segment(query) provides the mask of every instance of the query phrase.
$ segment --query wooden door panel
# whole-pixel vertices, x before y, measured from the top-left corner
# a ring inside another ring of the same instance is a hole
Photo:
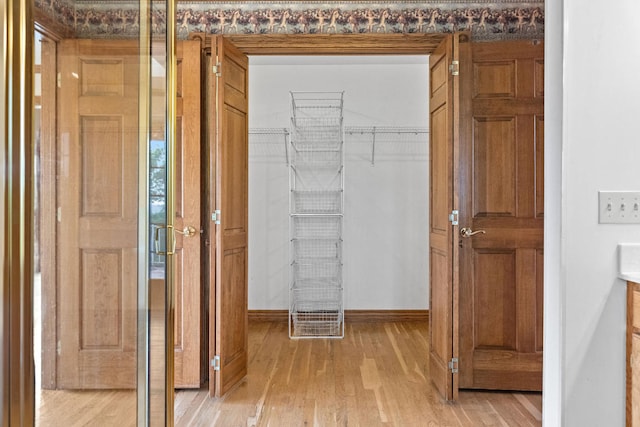
[[[536,158],[535,154],[536,146],[536,140],[535,115],[531,114],[524,114],[516,118],[516,128],[514,141],[516,145],[516,164],[518,168],[516,177],[517,195],[517,208],[516,217],[536,219],[536,198],[543,195],[543,186],[540,188],[536,187]],[[526,192],[521,190],[526,188]]]
[[[59,166],[58,177],[59,210],[57,238],[61,262],[58,266],[59,288],[58,334],[59,338],[57,388],[135,388],[136,323],[137,185],[137,99],[138,53],[133,44],[106,42],[100,46],[84,41],[65,41],[60,44],[59,68],[61,72],[60,90],[65,93],[65,101],[59,106],[60,122]]]
[[[238,308],[231,302],[247,301],[247,290],[244,284],[247,280],[245,275],[247,255],[243,248],[225,251],[223,258],[223,283],[227,284],[225,291],[226,302],[222,303],[221,314],[226,320],[227,327],[222,330],[222,341],[225,345],[224,350],[221,354],[221,366],[225,366],[220,373],[220,383],[228,385],[221,388],[221,394],[225,393],[230,387],[246,375],[246,369],[247,357],[245,337],[248,336],[247,323],[244,318],[244,310]]]
[[[462,177],[462,187],[470,190],[460,194],[460,226],[487,232],[460,240],[460,305],[465,308],[460,315],[460,387],[467,388],[541,390],[542,366],[542,309],[543,185],[543,94],[541,90],[543,65],[543,46],[525,42],[472,43],[472,66],[471,101],[464,111],[464,117],[473,123],[469,138],[463,138],[460,148],[461,170],[472,165],[473,172]]]
[[[474,216],[516,216],[516,160],[515,131],[516,125],[514,117],[500,117],[496,118],[474,117],[473,167],[474,179],[473,197],[474,205]]]
[[[476,348],[491,348],[512,350],[516,348],[515,314],[516,310],[515,298],[516,296],[514,283],[516,266],[515,251],[511,250],[501,251],[477,250],[474,257],[475,271],[476,297],[474,315]]]
[[[432,142],[430,148],[431,163],[433,168],[445,167],[444,173],[432,174],[430,184],[431,195],[430,202],[430,210],[431,232],[446,236],[451,226],[448,217],[450,205],[450,201],[448,197],[450,183],[447,174],[449,167],[447,163],[449,160],[449,150],[446,144],[439,141],[447,141],[447,135],[448,117],[446,108],[441,108],[431,113],[431,138]]]
[[[431,378],[435,386],[443,397],[448,400],[455,398],[456,393],[453,375],[449,363],[455,355],[454,349],[453,257],[452,223],[448,220],[453,208],[453,93],[452,77],[449,71],[454,52],[452,37],[447,37],[430,57],[430,231],[429,235],[430,241],[430,353],[429,358]]]
[[[539,293],[537,287],[540,283],[543,277],[538,277],[538,265],[542,260],[537,258],[537,252],[540,252],[534,248],[519,248],[517,251],[516,266],[517,271],[513,278],[516,285],[517,297],[515,304],[517,316],[514,316],[514,322],[517,326],[517,335],[518,339],[517,348],[519,352],[527,354],[535,354],[538,350],[537,342],[538,336],[537,323],[542,319],[539,316],[541,307],[539,304]]]
[[[211,101],[213,118],[209,124],[212,129],[210,168],[213,172],[215,184],[211,191],[211,206],[220,211],[220,218],[210,238],[215,242],[215,256],[211,264],[215,285],[211,306],[212,319],[210,340],[212,355],[219,360],[219,369],[210,369],[210,394],[221,397],[247,374],[248,322],[248,273],[248,244],[248,58],[221,37],[211,37],[212,62],[218,66],[218,73],[210,76],[208,95]]]
[[[450,311],[452,297],[450,288],[446,286],[432,286],[430,292],[430,353],[429,358],[432,380],[443,397],[450,399],[452,394],[449,386],[452,382],[451,375],[448,364],[452,357],[452,348],[451,344],[452,334],[452,323]],[[441,282],[445,284],[450,281],[450,265],[447,253],[432,249],[430,256],[431,283]]]
[[[535,98],[544,98],[544,59],[536,59],[534,63],[535,70],[534,80],[535,78],[534,87],[534,94]]]
[[[544,218],[544,115],[535,115],[535,160],[536,164],[535,177],[535,189],[536,187],[535,196],[535,218]]]
[[[80,349],[99,349],[118,348],[121,343],[121,337],[120,310],[117,308],[122,306],[121,279],[118,274],[122,269],[122,250],[89,250],[81,249],[80,269],[82,273],[81,287],[80,291],[82,298],[80,308],[81,339],[80,344]]]
[[[514,60],[508,61],[496,61],[474,62],[473,67],[474,77],[474,88],[473,99],[514,98],[516,93],[515,81],[514,77],[516,64]]]
[[[105,217],[123,217],[121,191],[123,187],[122,158],[124,151],[122,135],[123,127],[122,116],[81,116],[82,159],[82,184],[81,188],[82,196],[82,216]]]
[[[542,358],[534,354],[519,354],[512,351],[480,349],[475,352],[473,359],[475,382],[481,384],[483,389],[504,390],[510,390],[539,391],[541,386],[540,379],[540,373],[542,369]]]
[[[202,381],[201,372],[202,328],[203,316],[201,310],[202,305],[201,232],[201,194],[200,190],[201,172],[201,128],[200,121],[201,77],[200,43],[195,41],[180,41],[177,46],[177,78],[176,147],[175,218],[174,225],[177,230],[184,232],[185,227],[192,227],[195,234],[190,236],[178,233],[176,236],[174,292],[175,309],[174,324],[174,371],[174,383],[176,388],[198,388]]]
[[[542,352],[543,348],[543,323],[544,315],[543,317],[544,286],[543,277],[544,279],[543,264],[543,259],[544,257],[542,249],[536,249],[536,282],[535,286],[536,294],[536,322],[535,326],[536,330],[535,352]]]
[[[57,236],[61,263],[57,266],[59,303],[57,335],[60,343],[56,388],[134,388],[136,379],[137,272],[138,160],[138,47],[133,41],[85,41],[60,42],[59,67],[65,102],[59,105],[59,145],[58,160],[59,226]],[[199,43],[193,42],[187,53],[182,47],[188,42],[179,42],[180,61],[187,83],[180,83],[179,116],[177,204],[176,228],[180,230],[188,224],[200,231],[200,167],[199,88],[200,56]],[[199,232],[191,238],[177,237],[176,300],[176,384],[179,388],[200,386],[200,236]]]
[[[248,183],[247,168],[245,165],[248,154],[247,147],[243,144],[230,144],[227,146],[223,147],[223,155],[229,164],[240,166],[227,168],[224,173],[222,186],[229,196],[225,208],[225,214],[228,215],[228,221],[225,225],[225,230],[229,238],[234,238],[233,233],[246,233],[247,215],[247,202],[240,197],[235,197],[231,196],[235,190],[246,188]],[[226,125],[223,131],[229,140],[236,140],[243,137],[248,131],[247,125],[248,121],[247,113],[237,109],[230,105],[225,105],[223,116],[223,124]],[[229,90],[229,84],[225,89]]]

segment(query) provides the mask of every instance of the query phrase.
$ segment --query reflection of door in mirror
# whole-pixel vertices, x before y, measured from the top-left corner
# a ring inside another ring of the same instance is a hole
[[[34,273],[34,350],[36,390],[43,388],[55,388],[56,334],[55,312],[56,258],[55,240],[56,220],[56,81],[56,52],[57,44],[36,31],[34,45],[34,147]]]
[[[136,309],[137,281],[138,95],[139,63],[137,46],[134,42],[63,40],[59,46],[60,93],[66,98],[59,105],[59,145],[58,198],[59,202],[57,243],[59,252],[58,275],[58,339],[60,347],[58,354],[57,388],[79,389],[134,388],[136,379]]]
[[[37,375],[43,389],[39,405],[43,413],[54,414],[66,407],[62,402],[68,394],[54,389],[131,389],[131,392],[113,391],[109,397],[121,399],[130,410],[128,419],[135,420],[137,293],[138,147],[138,47],[135,41],[65,40],[58,43],[44,40],[39,45],[42,55],[39,80],[38,112],[37,225],[40,237],[37,242],[41,268],[36,281],[41,278],[41,302],[35,301],[35,342],[41,373]],[[176,302],[176,387],[199,387],[202,375],[201,346],[200,215],[200,80],[200,50],[198,42],[180,42],[178,55],[191,55],[186,59],[179,58],[178,105],[176,227],[192,226],[196,231],[191,237],[176,236],[177,266],[174,298]],[[165,151],[163,140],[153,140],[150,145],[150,220],[164,215]],[[163,257],[150,255],[151,262],[163,262]]]
[[[137,240],[138,52],[135,45],[119,46],[114,42],[104,42],[98,47],[77,41],[56,42],[36,35],[35,45],[37,95],[35,99],[36,158],[34,203],[36,207],[36,259],[40,262],[34,278],[34,349],[36,369],[36,422],[42,425],[66,424],[72,420],[108,418],[125,424],[136,417],[136,346]],[[115,388],[131,390],[97,390],[87,393],[66,389],[96,389]],[[90,401],[91,411],[80,414]]]
[[[175,205],[176,255],[174,286],[175,320],[174,328],[175,348],[175,388],[188,388],[199,387],[207,371],[206,357],[201,359],[202,337],[202,324],[205,320],[202,306],[201,253],[201,196],[200,191],[201,167],[200,97],[200,43],[196,41],[182,41],[177,44],[177,87],[176,124]],[[196,232],[183,232],[190,227]]]

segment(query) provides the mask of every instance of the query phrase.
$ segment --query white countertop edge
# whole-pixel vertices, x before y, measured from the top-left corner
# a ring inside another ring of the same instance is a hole
[[[640,284],[640,272],[629,272],[627,273],[619,273],[619,278],[623,280],[638,283]]]

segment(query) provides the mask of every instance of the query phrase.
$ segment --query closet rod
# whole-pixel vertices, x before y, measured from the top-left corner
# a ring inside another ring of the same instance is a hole
[[[398,135],[405,134],[416,135],[429,134],[428,129],[424,128],[391,127],[381,127],[374,126],[370,127],[345,127],[345,134],[353,135],[357,134],[364,135],[371,135],[371,165],[375,166],[376,135]]]
[[[249,130],[249,135],[281,135],[283,136],[285,151],[285,157],[286,165],[289,166],[288,142],[288,138],[290,134],[289,128],[254,128]]]
[[[345,127],[345,133],[353,135],[354,134],[375,134],[373,133],[382,134],[427,134],[429,133],[428,129],[424,128],[416,128],[394,127],[381,127],[373,126],[371,127]]]
[[[345,127],[344,130],[345,135],[371,135],[372,149],[370,164],[375,165],[376,135],[428,135],[430,131],[426,128],[412,127],[387,127],[369,126],[367,127]],[[249,130],[249,135],[272,135],[277,136],[282,135],[284,140],[286,165],[289,166],[289,160],[288,139],[291,131],[287,128],[254,128]]]

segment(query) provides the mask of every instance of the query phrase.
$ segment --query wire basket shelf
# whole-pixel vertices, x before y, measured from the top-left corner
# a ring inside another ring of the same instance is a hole
[[[341,167],[343,162],[342,157],[342,150],[338,147],[333,149],[317,150],[312,151],[308,150],[301,150],[294,147],[291,154],[291,163],[298,169],[308,168],[331,169],[337,169]]]
[[[294,239],[340,239],[342,230],[342,218],[338,216],[298,216],[292,218],[292,227],[291,234]]]
[[[294,252],[294,259],[297,261],[302,261],[306,259],[318,260],[322,261],[336,259],[340,259],[341,255],[341,248],[342,244],[341,240],[333,239],[295,239],[292,241]]]
[[[342,288],[332,287],[322,286],[324,287],[314,287],[296,288],[292,289],[292,297],[290,311],[290,319],[292,323],[291,334],[292,337],[321,337],[326,336],[331,337],[342,336],[343,316]]]
[[[342,338],[344,334],[343,314],[341,309],[339,311],[320,313],[296,312],[292,312],[291,317],[290,338]]]
[[[291,186],[292,190],[297,191],[336,191],[340,192],[343,186],[342,175],[342,168],[336,169],[308,167],[306,166],[300,167],[292,166],[292,170],[294,174]]]
[[[325,190],[315,191],[311,190],[307,191],[293,191],[292,192],[292,199],[293,214],[342,214],[342,191],[323,191]]]
[[[331,125],[322,123],[317,120],[302,120],[300,119],[292,124],[291,143],[295,149],[316,151],[318,150],[337,149],[341,147],[343,142],[343,133],[339,122]],[[306,123],[300,124],[301,121]]]
[[[313,278],[315,279],[296,280],[291,283],[291,289],[299,289],[321,287],[326,287],[341,288],[342,284],[341,280],[339,279],[332,280],[319,278]]]
[[[342,265],[339,260],[310,262],[308,261],[295,261],[292,263],[293,281],[295,283],[308,283],[314,280],[323,283],[331,283],[336,284],[341,283],[342,273]]]
[[[304,114],[315,117],[329,116],[342,117],[343,101],[344,92],[290,92],[291,98],[292,115],[294,118]]]

